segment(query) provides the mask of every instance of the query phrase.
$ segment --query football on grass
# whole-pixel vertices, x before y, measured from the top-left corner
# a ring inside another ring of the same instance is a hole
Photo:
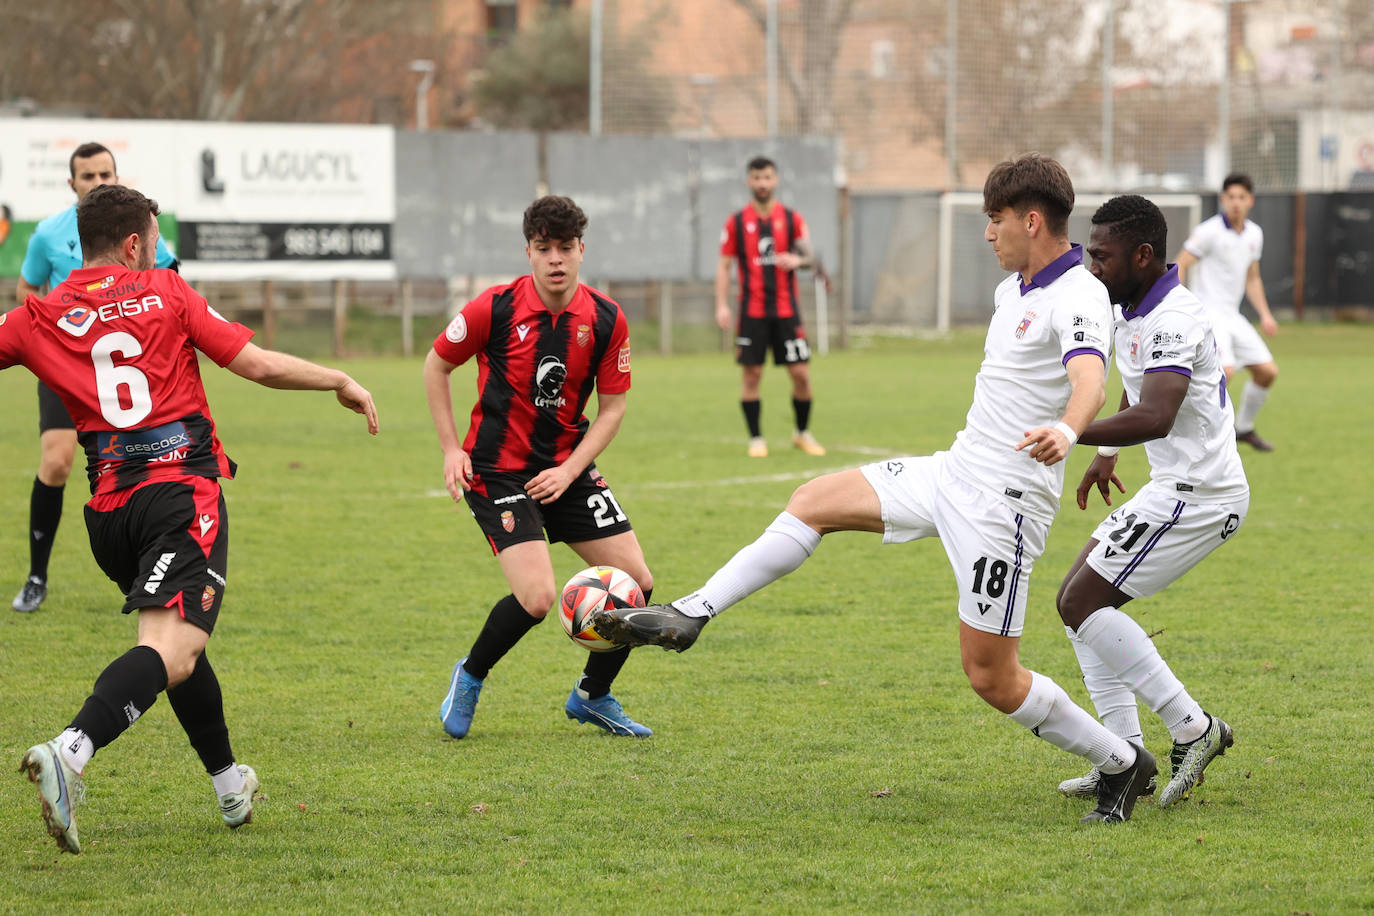
[[[584,569],[572,576],[563,589],[560,600],[559,616],[565,631],[576,644],[593,651],[610,651],[621,647],[603,638],[593,628],[591,622],[594,613],[604,607],[618,608],[644,607],[646,603],[641,589],[631,576],[618,568],[607,566],[595,566]]]

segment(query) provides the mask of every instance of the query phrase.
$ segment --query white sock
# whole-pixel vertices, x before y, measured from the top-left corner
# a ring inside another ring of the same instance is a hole
[[[1238,433],[1247,433],[1254,430],[1256,419],[1269,394],[1269,389],[1263,388],[1251,381],[1247,381],[1244,387],[1235,422],[1235,428]]]
[[[741,549],[696,592],[672,602],[672,606],[688,616],[714,616],[749,595],[795,570],[812,554],[820,542],[821,535],[794,516],[784,511],[774,520],[757,540]]]
[[[1123,771],[1135,762],[1135,750],[1122,738],[1114,735],[1088,713],[1076,705],[1052,679],[1032,671],[1032,684],[1027,696],[1020,707],[1010,714],[1010,718],[1029,729],[1039,737],[1066,751],[1088,758],[1100,771],[1111,774]]]
[[[1131,617],[1115,607],[1103,607],[1092,614],[1077,628],[1077,638],[1090,648],[1109,669],[1155,712],[1160,714],[1175,741],[1186,743],[1201,735],[1207,727],[1207,716],[1163,660],[1153,642]]]
[[[211,774],[212,783],[217,797],[243,792],[245,781],[243,774],[234,762],[229,767],[217,773]]]
[[[84,768],[95,753],[95,748],[92,741],[84,731],[68,728],[61,733],[57,739],[59,743],[61,755],[70,767],[78,773],[84,772]]]
[[[1134,694],[1097,656],[1092,649],[1077,638],[1072,628],[1065,626],[1065,630],[1078,658],[1083,675],[1084,683],[1095,706],[1099,719],[1113,734],[1143,746],[1143,734],[1139,718],[1137,700]]]

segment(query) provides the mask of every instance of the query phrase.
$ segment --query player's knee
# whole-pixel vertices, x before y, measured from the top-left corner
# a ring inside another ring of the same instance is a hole
[[[62,486],[67,480],[73,467],[73,453],[69,450],[63,452],[45,450],[41,456],[38,474],[39,479],[47,486]]]
[[[179,685],[188,679],[194,671],[200,652],[183,647],[155,647],[164,664],[167,676],[167,689],[171,689]]]
[[[551,581],[546,583],[536,583],[515,592],[516,597],[522,608],[532,617],[541,619],[547,615],[553,604],[556,596],[555,584]]]

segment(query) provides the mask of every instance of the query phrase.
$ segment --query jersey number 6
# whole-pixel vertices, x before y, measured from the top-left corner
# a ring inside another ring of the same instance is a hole
[[[140,355],[143,351],[137,339],[125,332],[114,332],[97,339],[89,353],[95,370],[96,386],[102,415],[113,426],[120,429],[132,428],[149,415],[153,407],[147,377],[132,365],[115,366],[113,358],[116,354],[127,359]],[[126,389],[129,406],[124,406],[120,388]]]

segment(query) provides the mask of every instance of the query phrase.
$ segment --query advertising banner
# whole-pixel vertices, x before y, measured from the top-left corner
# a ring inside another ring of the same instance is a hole
[[[390,279],[396,275],[391,252],[395,213],[394,130],[382,125],[295,125],[81,119],[0,119],[0,231],[9,230],[0,244],[0,276],[16,276],[34,223],[72,204],[76,197],[67,185],[69,156],[79,144],[94,140],[113,150],[121,180],[157,200],[164,214],[163,232],[183,263],[183,272],[189,279]]]

